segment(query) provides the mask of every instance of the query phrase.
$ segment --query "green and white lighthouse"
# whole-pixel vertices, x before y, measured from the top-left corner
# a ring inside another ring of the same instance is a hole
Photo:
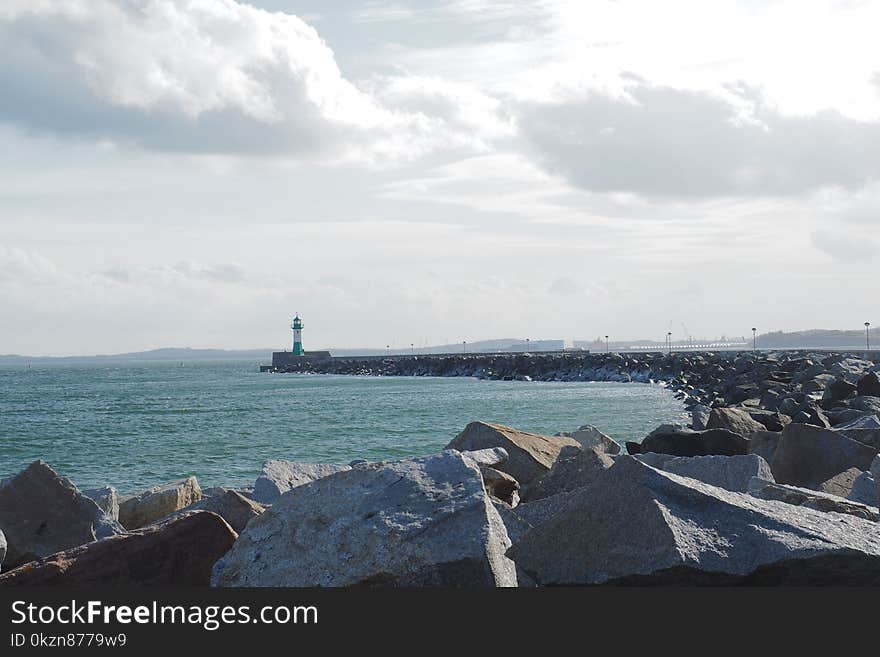
[[[292,322],[291,327],[293,331],[293,349],[292,351],[293,355],[305,355],[302,342],[302,334],[303,324],[297,313]]]

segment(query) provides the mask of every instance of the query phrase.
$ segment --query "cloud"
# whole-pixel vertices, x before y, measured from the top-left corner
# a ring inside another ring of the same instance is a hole
[[[527,148],[547,170],[562,175],[578,187],[596,192],[622,191],[645,195],[689,198],[752,195],[794,195],[829,185],[855,190],[880,177],[880,122],[860,122],[830,110],[809,116],[783,116],[765,102],[759,94],[747,88],[730,89],[740,102],[735,103],[706,92],[681,90],[632,81],[625,95],[616,97],[596,92],[572,96],[554,103],[523,103],[517,121]]]
[[[374,161],[407,160],[452,143],[460,146],[469,142],[467,134],[449,135],[445,119],[384,105],[342,76],[332,51],[313,28],[296,16],[264,11],[233,0],[96,0],[60,3],[28,0],[6,0],[0,14],[0,55],[5,63],[0,70],[0,119],[42,133],[111,141],[164,151],[214,154],[307,156]]]
[[[17,247],[11,247],[0,244],[0,284],[42,285],[56,282],[64,278],[63,274],[51,260],[34,251]]]
[[[880,255],[880,245],[868,236],[851,233],[821,229],[811,233],[811,242],[818,249],[836,260],[845,263],[854,262],[869,262],[876,261]]]

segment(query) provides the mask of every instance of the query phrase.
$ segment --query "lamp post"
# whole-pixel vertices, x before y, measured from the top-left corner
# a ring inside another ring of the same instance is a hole
[[[865,322],[864,327],[865,325],[866,331],[866,351],[870,351],[870,343],[869,334],[870,322]]]
[[[466,353],[466,348],[467,342],[465,341],[463,341],[463,353]]]
[[[606,347],[606,353],[610,353],[609,342],[609,336],[607,335],[605,335]]]
[[[390,345],[386,345],[386,355],[389,356],[390,356]]]
[[[414,355],[414,343],[411,343],[411,354]]]
[[[756,330],[758,330],[754,327],[750,330],[752,330],[753,336],[753,351],[756,351]]]
[[[526,338],[526,349],[527,353],[529,351],[530,339],[528,338]]]
[[[671,332],[667,332],[667,340],[668,352],[671,356],[671,344],[672,346],[671,339],[672,334]]]

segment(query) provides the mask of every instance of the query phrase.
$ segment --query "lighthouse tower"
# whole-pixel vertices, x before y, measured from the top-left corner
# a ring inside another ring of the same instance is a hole
[[[291,325],[293,332],[293,355],[303,355],[305,354],[302,343],[302,333],[303,325],[302,321],[297,314],[296,314]]]

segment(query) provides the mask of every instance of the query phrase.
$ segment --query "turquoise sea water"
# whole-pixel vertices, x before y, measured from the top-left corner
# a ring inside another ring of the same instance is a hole
[[[126,493],[194,473],[203,485],[252,485],[264,460],[275,458],[344,464],[357,457],[373,460],[430,454],[444,447],[469,421],[480,419],[545,434],[574,429],[583,424],[595,425],[619,441],[640,439],[657,424],[681,419],[683,407],[667,390],[657,385],[601,383],[541,383],[486,381],[467,378],[394,378],[261,374],[252,362],[193,362],[181,363],[66,365],[0,368],[0,478],[10,476],[40,457],[83,489],[111,484]]]

